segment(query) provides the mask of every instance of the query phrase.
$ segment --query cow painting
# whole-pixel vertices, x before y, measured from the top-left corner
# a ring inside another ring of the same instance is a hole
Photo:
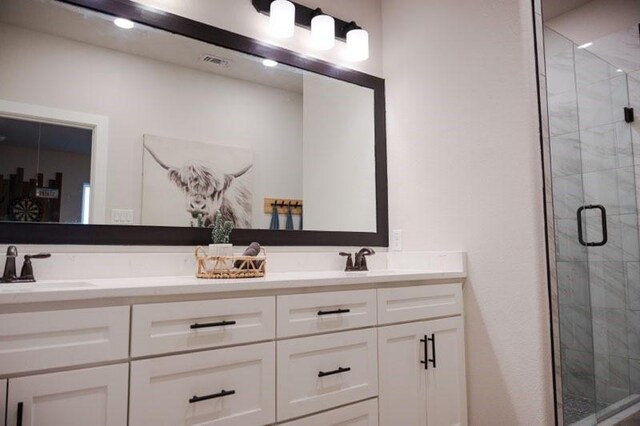
[[[214,170],[210,167],[191,162],[187,163],[180,167],[176,167],[163,160],[145,144],[144,148],[161,168],[166,170],[168,179],[180,189],[186,196],[186,209],[193,219],[198,221],[202,226],[208,226],[212,223],[215,213],[219,210],[224,219],[232,222],[236,228],[251,228],[251,194],[241,177],[249,172],[253,166],[249,165],[233,173],[224,173]]]

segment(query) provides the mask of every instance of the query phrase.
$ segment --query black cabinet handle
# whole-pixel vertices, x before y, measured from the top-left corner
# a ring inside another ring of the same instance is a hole
[[[329,376],[346,372],[350,371],[351,369],[350,367],[344,368],[340,367],[336,370],[325,372],[321,371],[318,373],[318,377],[322,377]]]
[[[420,363],[425,365],[425,370],[429,370],[429,362],[433,364],[433,368],[437,368],[436,365],[436,355],[435,338],[435,334],[432,333],[430,338],[426,334],[423,339],[420,339],[424,346],[424,352],[425,360],[421,360]],[[428,344],[430,341],[432,344],[432,352],[433,358],[429,358],[428,353]]]
[[[430,340],[432,344],[432,357],[434,358],[428,359],[428,360],[430,363],[431,361],[434,368],[437,368],[436,363],[436,345],[435,334],[431,333],[431,338],[427,338],[427,340]]]
[[[337,309],[335,310],[331,310],[325,311],[321,310],[317,312],[317,315],[320,316],[334,314],[350,313],[350,309]]]
[[[585,205],[578,208],[577,213],[578,231],[578,235],[579,243],[584,246],[591,247],[603,246],[607,243],[608,239],[608,235],[606,219],[606,210],[604,206],[600,205]],[[601,214],[602,234],[602,240],[599,242],[585,242],[583,236],[582,213],[584,210],[588,210],[590,209],[596,209],[600,210]]]
[[[428,370],[428,342],[429,340],[426,335],[425,335],[423,339],[419,339],[421,340],[419,341],[423,343],[424,354],[424,358],[426,359],[420,361],[421,364],[424,364],[425,368],[425,370]]]
[[[236,321],[221,321],[219,322],[206,323],[198,324],[200,323],[195,323],[189,326],[192,329],[206,328],[213,327],[218,327],[223,326],[232,325],[236,324]]]
[[[207,400],[214,399],[231,395],[233,395],[236,393],[234,389],[229,391],[222,390],[221,392],[204,396],[193,396],[193,397],[189,399],[189,403],[194,403]]]
[[[22,426],[23,420],[23,402],[19,402],[17,406],[17,418],[16,425],[18,426]]]

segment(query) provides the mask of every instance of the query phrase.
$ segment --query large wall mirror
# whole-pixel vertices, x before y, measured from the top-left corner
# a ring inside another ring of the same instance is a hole
[[[387,245],[387,204],[384,111],[384,80],[302,56],[248,38],[124,0],[110,1],[3,0],[0,4],[0,238],[3,242],[107,244],[190,244],[207,242],[210,223],[217,212],[236,226],[231,239],[240,244],[254,239],[266,244],[325,245]],[[118,27],[115,16],[134,21],[133,28]]]

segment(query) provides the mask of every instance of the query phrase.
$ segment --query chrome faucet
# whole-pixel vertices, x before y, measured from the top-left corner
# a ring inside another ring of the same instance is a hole
[[[38,259],[47,258],[52,255],[48,253],[41,253],[34,255],[25,255],[23,264],[19,278],[17,275],[16,264],[16,259],[18,256],[18,249],[14,246],[9,246],[6,253],[6,259],[4,271],[1,279],[0,277],[0,282],[5,283],[12,283],[35,282],[35,279],[31,259]]]
[[[352,254],[345,252],[338,253],[342,256],[347,257],[345,271],[368,271],[366,256],[375,254],[374,250],[370,248],[363,248],[355,254],[355,261],[352,260]]]

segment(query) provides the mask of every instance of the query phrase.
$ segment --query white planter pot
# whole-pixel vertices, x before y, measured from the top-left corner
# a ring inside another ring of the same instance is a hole
[[[233,244],[209,244],[209,256],[233,256]],[[221,261],[217,263],[217,267],[214,268],[214,270],[230,269],[233,267],[233,262],[231,258],[223,262]]]

